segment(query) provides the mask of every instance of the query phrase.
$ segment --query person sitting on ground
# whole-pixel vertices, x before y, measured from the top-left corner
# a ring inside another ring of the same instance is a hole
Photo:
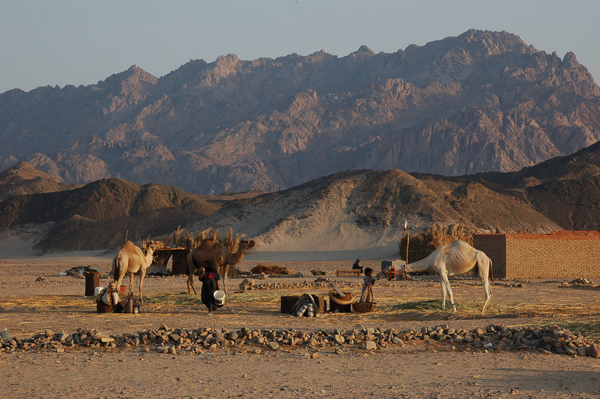
[[[207,315],[211,315],[213,311],[217,309],[217,305],[214,296],[214,292],[220,289],[220,277],[217,271],[211,263],[205,260],[204,265],[204,270],[202,274],[199,279],[202,283],[201,296],[202,301],[208,309]]]
[[[355,262],[352,267],[352,269],[359,269],[361,274],[363,273],[363,267],[359,265],[360,260],[357,258]]]
[[[373,303],[373,296],[372,287],[377,279],[371,275],[374,273],[372,268],[366,268],[365,271],[364,283],[362,289],[361,297],[359,302],[364,302]]]

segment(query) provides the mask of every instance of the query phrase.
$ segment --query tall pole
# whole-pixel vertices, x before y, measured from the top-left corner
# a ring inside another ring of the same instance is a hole
[[[405,219],[404,226],[404,230],[406,234],[406,251],[405,264],[408,264],[408,259],[409,241],[409,231],[407,231],[408,222]]]
[[[406,265],[408,265],[408,261],[409,245],[409,239],[410,235],[408,231],[407,233],[406,242]]]

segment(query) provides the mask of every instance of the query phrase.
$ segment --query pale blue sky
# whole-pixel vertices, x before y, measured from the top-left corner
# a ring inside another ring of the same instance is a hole
[[[519,36],[527,43],[548,53],[555,51],[560,57],[572,50],[580,62],[587,67],[597,82],[600,78],[600,1],[285,1],[54,1],[0,0],[0,93],[16,88],[28,91],[40,86],[90,85],[136,65],[159,78],[192,59],[203,59],[209,63],[220,55],[235,54],[242,60],[251,60],[261,57],[275,58],[293,53],[307,55],[320,50],[342,57],[366,45],[375,52],[392,53],[411,44],[423,45],[431,41],[459,35],[471,28],[498,31],[506,30]]]

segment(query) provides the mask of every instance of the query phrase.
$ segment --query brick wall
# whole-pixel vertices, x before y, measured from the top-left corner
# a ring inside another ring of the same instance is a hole
[[[503,278],[555,278],[600,277],[600,233],[596,232],[576,231],[556,231],[551,234],[474,234],[474,247],[483,251],[491,258],[493,263],[494,277]]]
[[[473,247],[482,251],[492,260],[492,269],[494,278],[506,278],[506,234],[475,234],[473,237]]]

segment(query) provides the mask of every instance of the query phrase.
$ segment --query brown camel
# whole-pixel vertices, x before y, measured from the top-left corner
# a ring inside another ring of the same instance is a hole
[[[134,282],[134,274],[138,274],[140,278],[139,286],[140,302],[143,302],[142,290],[143,282],[147,268],[151,265],[153,258],[154,245],[152,242],[143,244],[144,250],[136,246],[130,240],[126,242],[113,260],[112,271],[114,281],[113,284],[116,284],[116,288],[120,287],[125,274],[129,273],[130,279],[130,285],[129,294],[133,294]]]
[[[216,268],[218,272],[223,278],[225,292],[227,292],[227,276],[230,265],[234,265],[240,262],[243,258],[248,250],[255,246],[254,240],[240,240],[237,252],[233,253],[228,250],[224,244],[215,242],[209,239],[204,239],[199,246],[191,251],[187,256],[188,270],[188,278],[187,282],[188,294],[191,294],[191,289],[197,294],[194,284],[194,275],[197,269],[207,261],[211,263]]]

